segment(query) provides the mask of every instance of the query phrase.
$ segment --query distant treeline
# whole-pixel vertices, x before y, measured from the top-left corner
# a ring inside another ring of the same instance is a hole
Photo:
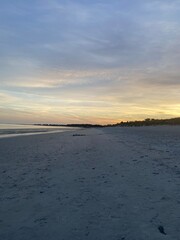
[[[153,119],[147,118],[147,119],[140,121],[129,121],[123,122],[123,121],[119,123],[111,125],[112,126],[120,126],[124,127],[129,126],[148,126],[165,125],[180,125],[180,118],[164,119]]]
[[[105,127],[103,125],[95,124],[68,124],[65,126],[72,127],[81,127],[86,128],[99,127]]]
[[[95,128],[99,127],[97,128],[102,127],[100,128],[104,127],[103,125],[95,124],[36,124],[34,125],[41,126],[45,126],[60,127],[75,127],[84,128],[88,128],[97,127]]]
[[[111,127],[118,127],[116,126],[123,127],[127,127],[138,126],[136,127],[143,126],[148,126],[165,125],[180,125],[180,116],[179,118],[165,119],[154,119],[148,118],[144,120],[138,121],[129,121],[123,122],[123,121],[119,123],[113,124],[104,125],[94,124],[58,124],[34,124],[36,125],[41,126],[45,126],[62,127],[71,127],[88,128],[94,128]]]

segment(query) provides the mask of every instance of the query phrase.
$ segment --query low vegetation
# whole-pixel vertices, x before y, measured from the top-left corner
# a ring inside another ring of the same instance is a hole
[[[113,126],[120,126],[124,127],[129,126],[148,126],[165,125],[180,125],[180,118],[164,119],[153,119],[147,118],[147,119],[140,121],[129,121],[123,122],[123,121],[119,123],[112,125]]]
[[[73,127],[86,128],[99,127],[97,128],[108,127],[114,127],[118,126],[123,127],[127,127],[138,126],[136,127],[144,126],[148,126],[165,125],[180,125],[180,116],[179,118],[165,119],[152,119],[148,118],[144,120],[138,121],[127,121],[125,122],[123,121],[119,123],[113,124],[104,125],[94,124],[65,124],[67,125],[61,124],[34,124],[37,125],[43,126],[47,126],[62,127],[60,126],[69,127]]]

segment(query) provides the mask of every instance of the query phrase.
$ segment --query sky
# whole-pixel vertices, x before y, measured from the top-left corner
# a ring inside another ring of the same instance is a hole
[[[104,124],[130,120],[150,118],[163,118],[180,117],[180,0],[33,0],[29,1],[21,0],[0,0],[0,123],[97,123]]]

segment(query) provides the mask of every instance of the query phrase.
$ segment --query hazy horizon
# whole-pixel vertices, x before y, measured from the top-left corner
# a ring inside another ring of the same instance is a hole
[[[179,46],[180,40],[180,0],[139,0],[135,1],[129,0],[114,1],[100,0],[79,0],[75,1],[69,0],[61,0],[17,1],[9,0],[0,2],[0,112],[0,123],[60,123],[64,124],[73,123],[95,123],[100,124],[115,123],[128,120],[142,120],[146,118],[167,118],[180,117],[180,70],[179,66],[180,58]]]

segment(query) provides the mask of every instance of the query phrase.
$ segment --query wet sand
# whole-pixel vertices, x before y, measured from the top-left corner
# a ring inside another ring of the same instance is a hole
[[[171,127],[165,127],[115,128],[93,129],[81,130],[70,132],[25,136],[0,139],[0,240],[10,240],[82,240],[87,239],[96,240],[179,240],[180,232],[179,226],[180,222],[180,127]]]

